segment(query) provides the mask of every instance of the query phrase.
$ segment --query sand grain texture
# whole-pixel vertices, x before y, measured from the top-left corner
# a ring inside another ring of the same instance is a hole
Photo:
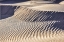
[[[64,42],[64,25],[63,27],[64,23],[64,11],[63,13],[64,10],[61,11],[63,12],[59,11],[58,12],[56,11],[49,11],[45,10],[47,11],[43,10],[37,10],[40,8],[38,7],[37,6],[35,11],[35,7],[28,7],[20,6],[20,8],[16,10],[15,14],[14,15],[14,16],[4,19],[0,20],[0,42]],[[60,17],[61,15],[61,19]]]

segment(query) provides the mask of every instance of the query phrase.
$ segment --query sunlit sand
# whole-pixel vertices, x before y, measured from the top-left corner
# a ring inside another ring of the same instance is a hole
[[[64,6],[63,5],[55,4],[47,4],[45,5],[36,6],[30,7],[20,6],[20,8],[18,8],[15,12],[13,16],[5,19],[0,20],[0,42],[64,42],[64,30],[61,28],[63,28],[64,20],[63,22],[64,18],[63,20],[64,16],[63,18],[64,12],[64,7],[63,9]],[[20,4],[19,2],[18,4]],[[14,4],[13,5],[14,7]],[[60,15],[57,15],[58,14]]]

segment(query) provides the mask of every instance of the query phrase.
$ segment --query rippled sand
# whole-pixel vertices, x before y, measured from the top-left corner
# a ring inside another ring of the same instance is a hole
[[[20,8],[18,8],[15,12],[13,16],[5,19],[0,20],[0,42],[64,42],[64,25],[63,27],[64,21],[64,11],[63,13],[64,9],[62,5],[61,6],[59,5],[55,5],[54,3],[55,7],[52,7],[54,5],[47,4],[49,5],[44,5],[32,7],[28,7],[20,6]],[[53,10],[48,11],[46,10],[51,9],[54,8],[54,12]],[[63,9],[60,9],[56,6],[59,6]],[[57,11],[57,10],[61,10],[62,11]],[[43,10],[44,7],[45,10]],[[49,7],[51,6],[52,8]]]

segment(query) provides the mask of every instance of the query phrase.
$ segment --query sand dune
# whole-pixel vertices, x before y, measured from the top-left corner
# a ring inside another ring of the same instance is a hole
[[[14,16],[8,18],[0,20],[0,42],[64,42],[64,12],[63,11],[64,11],[64,8],[63,8],[64,6],[63,5],[56,4],[56,5],[55,4],[51,5],[51,4],[48,4],[48,5],[35,6],[35,7],[25,7],[25,6],[20,6],[20,8],[17,9],[14,14]],[[57,11],[57,10],[61,10],[61,11]],[[51,10],[53,8],[54,10]],[[50,11],[48,11],[48,8]],[[55,5],[55,7],[53,7]],[[62,11],[61,9],[63,9]],[[61,8],[61,9],[58,9]],[[55,7],[57,7],[55,8]],[[58,8],[58,7],[60,7]],[[43,9],[43,8],[45,8]],[[49,5],[49,6],[48,6]],[[50,6],[51,6],[51,7]],[[57,6],[58,6],[58,7]]]

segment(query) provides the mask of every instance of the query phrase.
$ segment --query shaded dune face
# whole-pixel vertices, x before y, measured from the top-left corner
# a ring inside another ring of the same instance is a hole
[[[60,3],[62,1],[64,1],[64,0],[57,0],[53,1],[56,3]]]
[[[17,7],[7,6],[1,6],[1,15],[0,20],[3,19],[10,17],[14,15],[14,9]]]
[[[0,26],[0,42],[33,42],[34,41],[34,42],[63,42],[64,41],[64,30],[60,29],[56,27],[53,27],[54,24],[57,22],[60,23],[59,21],[45,21],[45,22],[23,22],[22,21],[20,22],[21,21],[13,20],[13,21],[10,21],[8,20],[7,22],[4,22],[4,23],[0,22],[0,24],[1,26]],[[15,23],[14,21],[16,21]],[[4,23],[6,23],[4,24]],[[4,26],[6,26],[4,27]],[[2,24],[1,24],[2,23]]]

